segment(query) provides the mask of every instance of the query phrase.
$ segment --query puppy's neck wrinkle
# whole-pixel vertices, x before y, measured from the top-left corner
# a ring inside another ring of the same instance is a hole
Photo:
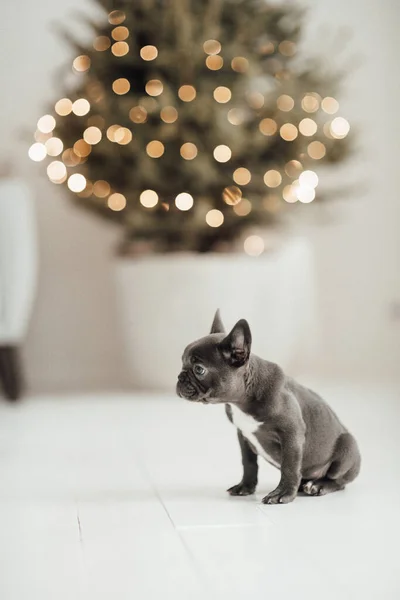
[[[284,384],[285,376],[281,368],[276,364],[262,359],[252,354],[248,363],[244,377],[245,391],[247,401],[260,401],[265,402],[266,398],[275,394]]]

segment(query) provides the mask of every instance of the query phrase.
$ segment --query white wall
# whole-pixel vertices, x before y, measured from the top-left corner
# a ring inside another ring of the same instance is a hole
[[[400,321],[389,320],[389,305],[394,299],[400,301],[400,207],[397,175],[399,127],[398,110],[400,94],[397,78],[398,25],[400,21],[400,4],[390,0],[343,0],[310,2],[307,46],[331,56],[333,64],[342,64],[346,57],[360,54],[363,61],[344,86],[342,105],[343,113],[359,131],[359,154],[347,168],[336,171],[330,177],[361,182],[358,197],[336,203],[327,209],[329,219],[312,210],[306,226],[316,249],[321,319],[320,323],[321,347],[308,369],[339,376],[396,376],[400,362]],[[69,15],[75,9],[93,10],[93,5],[77,0],[31,2],[27,0],[15,0],[2,6],[2,35],[0,39],[0,83],[2,94],[0,160],[11,156],[16,169],[30,178],[37,192],[37,211],[41,242],[41,272],[38,298],[25,351],[29,380],[34,389],[61,389],[121,386],[125,381],[122,350],[119,341],[112,281],[112,249],[119,231],[70,206],[58,188],[47,183],[40,167],[27,163],[26,146],[37,118],[60,92],[57,73],[69,56],[69,50],[60,40],[52,25],[56,21],[73,24],[74,30],[80,29]],[[338,56],[327,49],[325,34],[319,35],[320,25],[333,30],[346,25],[353,33],[353,38],[343,52],[337,43]],[[28,135],[23,139],[24,128]]]
[[[65,65],[70,66],[70,51],[57,34],[54,23],[71,23],[71,28],[79,34],[83,33],[77,20],[70,17],[71,11],[84,9],[92,13],[94,4],[73,0],[62,2],[47,0],[33,3],[28,0],[15,0],[2,6],[2,34],[0,38],[0,86],[2,93],[0,160],[12,157],[16,169],[30,179],[36,192],[36,203],[40,240],[40,276],[38,296],[24,354],[30,387],[35,390],[119,387],[124,385],[123,355],[118,333],[112,282],[112,251],[120,232],[83,211],[74,210],[59,188],[48,182],[42,165],[32,164],[26,154],[37,119],[60,96],[59,71]]]
[[[340,43],[336,45],[338,56],[332,55],[331,61],[344,65],[347,57],[355,57],[359,65],[347,78],[341,103],[343,114],[348,117],[358,134],[359,152],[346,168],[332,174],[339,184],[343,181],[357,182],[358,192],[355,197],[329,207],[333,222],[312,232],[316,250],[320,299],[322,346],[314,365],[326,373],[370,377],[394,377],[399,375],[400,353],[400,319],[393,320],[392,302],[400,302],[400,206],[398,190],[398,159],[400,147],[400,122],[398,110],[400,99],[398,67],[400,4],[392,0],[359,0],[331,2],[310,2],[312,19],[309,24],[309,40],[315,40],[318,30],[325,24],[350,29],[353,37],[341,52]]]

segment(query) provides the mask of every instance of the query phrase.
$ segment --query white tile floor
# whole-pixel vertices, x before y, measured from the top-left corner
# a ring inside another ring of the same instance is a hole
[[[231,499],[223,490],[240,480],[241,467],[234,429],[226,419],[222,407],[194,405],[173,398],[135,397],[130,395],[33,398],[15,407],[0,402],[0,598],[4,600],[154,600],[228,599],[263,598],[394,600],[400,598],[399,542],[400,538],[400,481],[398,464],[400,453],[400,389],[395,387],[319,386],[359,440],[364,457],[361,477],[344,492],[320,498],[301,497],[287,506],[262,506],[259,499],[276,485],[279,473],[264,462],[257,497]]]

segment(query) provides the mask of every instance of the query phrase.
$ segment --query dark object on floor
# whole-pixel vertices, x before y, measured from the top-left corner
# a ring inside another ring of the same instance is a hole
[[[0,382],[2,390],[6,398],[11,401],[15,401],[20,398],[22,391],[22,375],[20,363],[19,351],[17,347],[13,346],[0,346]]]

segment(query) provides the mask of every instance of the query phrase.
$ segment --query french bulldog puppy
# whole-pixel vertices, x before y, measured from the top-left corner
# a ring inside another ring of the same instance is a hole
[[[360,470],[361,457],[356,441],[321,397],[284,374],[279,366],[251,354],[252,333],[246,320],[240,320],[226,336],[218,310],[212,323],[211,334],[192,343],[185,349],[182,360],[183,368],[178,377],[177,394],[190,401],[208,403],[224,403],[229,420],[236,426],[242,455],[243,475],[241,482],[227,490],[233,497],[254,494],[258,480],[258,455],[282,471],[279,485],[262,500],[266,504],[288,503],[294,500],[299,490],[310,496],[317,496],[340,490],[356,478]]]

